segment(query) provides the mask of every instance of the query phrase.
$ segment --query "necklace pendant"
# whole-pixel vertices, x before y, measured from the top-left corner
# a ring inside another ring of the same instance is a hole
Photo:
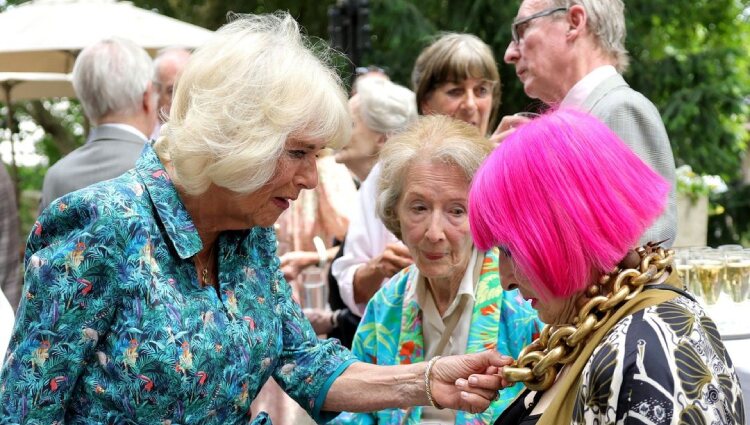
[[[208,273],[208,269],[207,268],[203,268],[202,273],[202,280],[203,286],[209,286],[210,284]]]

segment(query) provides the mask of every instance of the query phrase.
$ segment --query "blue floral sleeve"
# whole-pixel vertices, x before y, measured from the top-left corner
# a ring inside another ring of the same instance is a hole
[[[324,340],[318,339],[311,325],[304,315],[298,303],[293,300],[290,287],[285,281],[279,266],[279,260],[274,255],[272,263],[275,271],[278,288],[278,304],[282,320],[283,347],[278,366],[273,375],[279,385],[313,417],[320,422],[336,415],[320,412],[330,387],[335,379],[352,363],[356,361],[353,355],[335,339]]]
[[[377,346],[375,337],[366,338],[364,329],[368,328],[374,323],[376,323],[374,311],[377,307],[377,301],[373,301],[382,298],[383,291],[378,291],[368,304],[365,310],[359,327],[354,337],[352,344],[352,353],[359,359],[377,359]],[[361,412],[357,413],[351,412],[343,412],[327,423],[327,425],[370,425],[376,423],[376,417],[374,413],[370,412]],[[369,340],[369,344],[364,343]]]
[[[114,242],[119,228],[106,218],[101,218],[94,207],[82,205],[78,208],[68,208],[63,202],[57,202],[42,215],[33,227],[27,246],[25,264],[25,288],[2,373],[0,389],[0,415],[3,423],[62,423],[72,390],[76,385],[101,335],[106,334],[116,310],[116,288],[110,283],[128,280],[118,269],[117,259],[121,257]]]

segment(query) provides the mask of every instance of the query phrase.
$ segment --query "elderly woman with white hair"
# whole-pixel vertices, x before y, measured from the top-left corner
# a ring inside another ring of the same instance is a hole
[[[308,48],[295,21],[287,14],[242,17],[223,27],[196,52],[182,74],[167,127],[159,140],[146,146],[134,169],[115,179],[93,185],[54,201],[33,226],[26,248],[25,290],[0,380],[0,418],[11,423],[249,423],[249,406],[263,382],[272,377],[318,421],[323,413],[345,410],[369,411],[392,407],[433,404],[476,412],[486,409],[501,384],[495,372],[510,361],[495,351],[383,368],[358,361],[334,340],[319,341],[291,294],[279,268],[273,223],[301,191],[317,185],[316,156],[326,145],[337,146],[347,139],[351,128],[344,91],[335,73]],[[260,415],[254,423],[269,423],[266,415]]]
[[[397,274],[371,299],[355,336],[352,351],[361,360],[382,365],[410,364],[445,355],[482,352],[492,347],[507,355],[517,356],[541,328],[536,314],[515,289],[506,291],[501,288],[497,249],[477,250],[472,242],[468,218],[468,194],[473,175],[494,146],[472,126],[445,116],[423,117],[405,131],[391,138],[381,154],[382,172],[378,181],[378,213],[386,227],[404,242],[415,263]],[[486,424],[493,422],[523,387],[516,385],[502,391],[485,412],[472,414],[427,407],[408,409],[387,409],[372,413],[344,413],[333,422],[338,425],[345,424]]]
[[[379,154],[389,136],[403,129],[417,117],[417,111],[414,93],[407,88],[382,78],[370,78],[359,78],[356,83],[356,93],[349,99],[349,109],[353,122],[353,127],[350,143],[337,152],[335,157],[337,162],[345,164],[359,181],[364,181],[378,160]]]

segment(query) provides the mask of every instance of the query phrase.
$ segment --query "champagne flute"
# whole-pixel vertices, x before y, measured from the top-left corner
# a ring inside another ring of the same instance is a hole
[[[733,301],[738,303],[744,301],[747,297],[750,290],[750,252],[739,250],[725,251],[726,259],[726,267],[725,290],[730,296]]]
[[[710,305],[715,304],[718,300],[721,293],[721,273],[724,267],[725,263],[723,254],[715,249],[710,251],[701,251],[698,253],[700,256],[695,263],[695,275],[700,286],[702,295],[705,302]]]
[[[703,298],[701,287],[696,274],[696,267],[702,260],[702,252],[709,252],[713,250],[713,248],[705,246],[694,246],[688,248],[688,258],[687,262],[689,266],[688,281],[688,290],[699,297]]]
[[[682,283],[683,289],[695,292],[690,286],[691,274],[694,265],[690,261],[690,250],[683,248],[675,248],[675,267],[679,278]]]

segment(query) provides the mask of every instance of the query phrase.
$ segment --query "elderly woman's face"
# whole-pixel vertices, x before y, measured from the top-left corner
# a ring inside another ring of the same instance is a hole
[[[350,142],[339,151],[336,154],[335,158],[337,162],[342,163],[351,168],[357,168],[357,163],[372,161],[376,159],[385,139],[383,135],[368,128],[361,116],[360,111],[360,96],[356,95],[349,100],[349,107],[353,125]]]
[[[225,218],[228,222],[226,228],[233,229],[245,229],[255,226],[267,227],[273,225],[284,210],[290,206],[291,201],[296,200],[301,190],[314,188],[318,182],[317,167],[316,163],[317,155],[325,146],[325,142],[321,140],[314,141],[289,138],[286,143],[283,151],[277,163],[273,176],[265,186],[254,192],[247,194],[237,194],[222,188],[212,187],[211,190],[226,207]],[[227,191],[226,197],[215,192]]]
[[[397,212],[403,241],[409,249],[415,263],[419,270],[428,280],[441,279],[461,279],[467,267],[473,247],[467,214],[467,197],[469,189],[469,183],[463,171],[457,166],[429,162],[419,162],[410,167],[397,208]]]
[[[481,78],[470,78],[459,82],[448,82],[438,85],[427,97],[422,103],[421,109],[425,115],[437,114],[450,116],[468,123],[478,128],[483,136],[487,134],[489,120],[492,109],[494,83]]]
[[[504,290],[509,290],[518,289],[524,299],[530,302],[532,307],[537,310],[540,319],[544,322],[550,324],[562,324],[571,323],[577,311],[576,304],[577,297],[571,297],[563,298],[552,296],[546,300],[540,300],[537,293],[529,283],[528,279],[520,272],[511,255],[510,257],[504,254],[501,249],[499,257],[499,271],[501,279],[501,284]]]

